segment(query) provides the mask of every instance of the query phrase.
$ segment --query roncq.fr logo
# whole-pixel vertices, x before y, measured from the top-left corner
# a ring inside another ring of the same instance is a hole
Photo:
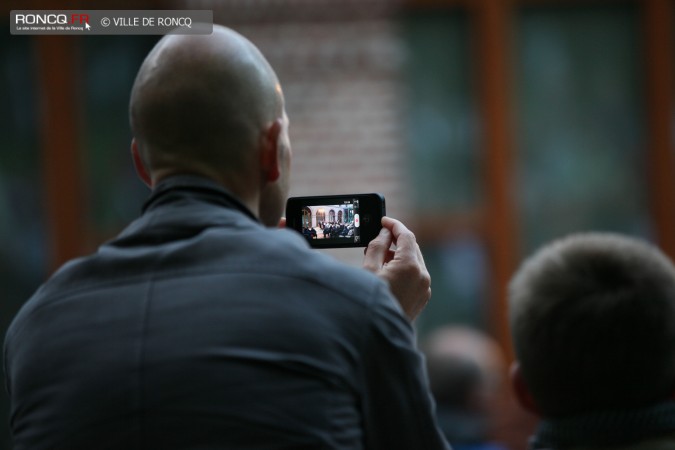
[[[15,25],[62,25],[77,24],[81,25],[84,24],[89,29],[89,14],[71,14],[69,20],[67,14],[36,14],[32,13],[30,14],[16,14],[15,19]]]

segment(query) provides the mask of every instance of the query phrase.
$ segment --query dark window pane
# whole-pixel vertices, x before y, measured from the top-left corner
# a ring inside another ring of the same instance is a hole
[[[650,235],[647,204],[642,86],[640,75],[640,47],[639,12],[636,7],[611,5],[600,7],[531,8],[522,10],[516,19],[517,117],[519,134],[518,197],[521,219],[521,238],[527,252],[555,237],[579,230],[608,230],[640,235]]]
[[[431,217],[436,213],[456,212],[461,213],[479,208],[482,201],[480,189],[480,157],[477,141],[477,122],[470,50],[470,38],[469,17],[463,11],[430,11],[412,13],[402,22],[407,51],[406,55],[407,97],[407,143],[412,179],[413,210],[422,218]],[[433,281],[433,299],[418,320],[417,325],[421,334],[448,322],[484,325],[483,306],[486,264],[482,242],[475,236],[468,234],[428,245],[423,248],[425,260]]]
[[[91,246],[95,247],[103,241],[113,236],[130,221],[139,215],[143,202],[150,192],[136,176],[132,163],[130,151],[131,134],[128,117],[128,106],[131,88],[137,72],[145,56],[157,40],[157,36],[93,36],[82,40],[83,51],[82,66],[86,91],[84,97],[86,102],[84,151],[87,164],[86,172],[90,203],[88,208],[90,215],[88,221],[93,228]]]
[[[471,81],[468,20],[465,14],[433,12],[412,14],[404,21],[404,34],[407,44],[408,109],[407,122],[409,156],[412,172],[414,209],[421,212],[437,209],[464,209],[473,207],[480,201],[479,182],[479,156],[476,141],[476,113]]]
[[[422,250],[427,268],[432,278],[432,299],[418,319],[416,323],[421,335],[437,327],[450,323],[459,323],[481,327],[487,327],[487,301],[486,283],[487,257],[482,239],[470,234],[465,234],[454,239],[435,246],[424,246]]]
[[[40,164],[39,129],[39,100],[36,87],[36,62],[32,37],[24,36],[11,36],[8,27],[2,27],[0,39],[0,63],[2,68],[0,84],[0,96],[3,100],[3,106],[0,110],[0,288],[2,294],[0,301],[0,332],[3,339],[9,323],[19,308],[29,297],[46,275],[47,246],[44,219],[43,184]],[[0,372],[0,448],[9,448],[9,407],[4,386],[4,372]]]

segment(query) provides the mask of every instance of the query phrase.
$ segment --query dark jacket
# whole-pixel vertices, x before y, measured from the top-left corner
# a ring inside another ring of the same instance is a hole
[[[299,232],[264,228],[246,208],[217,185],[199,177],[172,177],[157,186],[142,216],[93,255],[67,263],[24,305],[7,332],[5,358],[15,449],[361,449],[441,449],[446,445],[436,428],[420,355],[414,347],[412,329],[384,283],[368,272],[346,266],[310,248]]]

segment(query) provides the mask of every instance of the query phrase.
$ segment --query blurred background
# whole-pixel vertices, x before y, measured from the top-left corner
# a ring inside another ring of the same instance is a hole
[[[459,325],[483,332],[496,342],[508,363],[512,358],[505,315],[505,286],[520,260],[546,241],[579,230],[609,230],[647,238],[675,257],[675,74],[674,0],[143,0],[127,1],[15,1],[5,11],[1,36],[0,127],[0,327],[2,335],[19,307],[54,269],[68,259],[90,252],[136,217],[149,191],[135,176],[129,155],[130,134],[127,115],[129,92],[138,67],[159,36],[12,36],[9,32],[9,9],[212,9],[215,22],[233,27],[259,46],[277,72],[286,94],[294,156],[291,195],[379,192],[386,196],[388,213],[405,221],[416,233],[433,280],[433,300],[416,324],[421,340],[441,326]],[[496,418],[489,437],[515,450],[524,448],[535,420],[518,409],[505,386],[493,402]],[[0,392],[0,448],[9,447],[7,397]],[[351,249],[332,253],[349,264],[360,265],[362,252]]]

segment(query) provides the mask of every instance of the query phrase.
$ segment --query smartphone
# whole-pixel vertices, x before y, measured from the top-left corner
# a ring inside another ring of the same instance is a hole
[[[300,232],[314,248],[329,248],[366,247],[370,241],[377,236],[381,228],[381,219],[386,214],[385,199],[380,193],[367,193],[365,194],[354,194],[319,196],[292,197],[287,200],[286,209],[286,226]]]

